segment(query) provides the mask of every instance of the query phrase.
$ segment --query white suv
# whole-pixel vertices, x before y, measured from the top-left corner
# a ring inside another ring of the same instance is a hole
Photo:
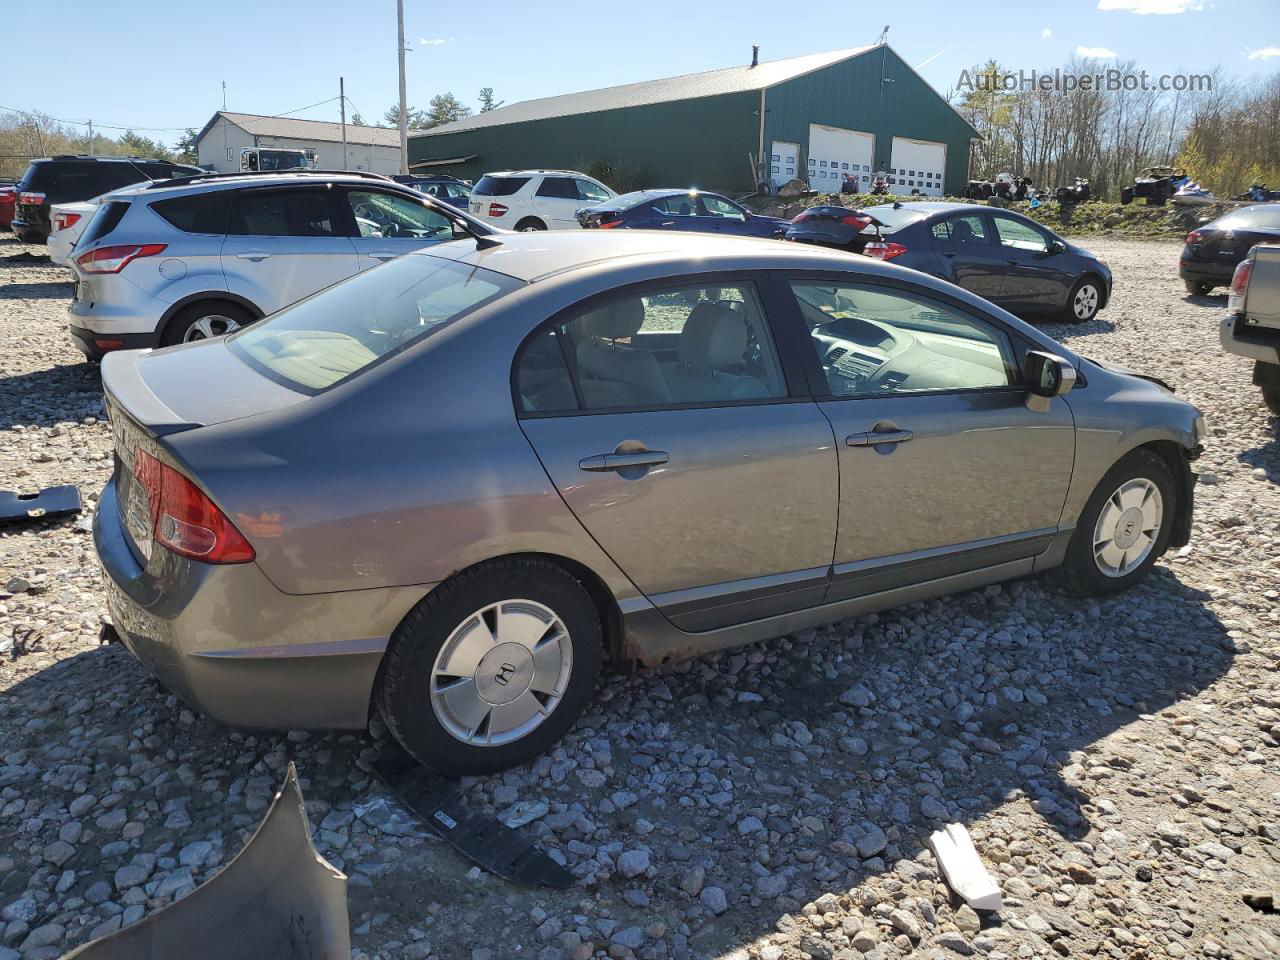
[[[576,214],[581,207],[599,204],[618,195],[608,187],[583,173],[560,170],[528,170],[494,173],[483,176],[473,188],[468,209],[474,217],[482,217],[494,226],[521,231],[535,231],[553,229],[580,229]]]

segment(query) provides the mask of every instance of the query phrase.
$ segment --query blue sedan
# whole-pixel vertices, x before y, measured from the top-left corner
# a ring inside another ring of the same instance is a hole
[[[660,229],[708,232],[741,236],[779,238],[790,224],[787,220],[755,214],[723,195],[688,189],[657,189],[631,192],[576,212],[579,222],[583,228],[609,228]]]

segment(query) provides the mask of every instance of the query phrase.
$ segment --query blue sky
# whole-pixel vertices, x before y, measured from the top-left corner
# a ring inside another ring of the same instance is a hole
[[[481,5],[405,0],[409,102],[422,108],[436,92],[451,91],[473,108],[482,85],[507,102],[746,63],[755,42],[766,60],[873,43],[885,23],[890,24],[889,43],[942,93],[955,84],[963,68],[992,56],[1015,69],[1052,69],[1083,48],[1134,60],[1149,73],[1206,72],[1219,64],[1229,75],[1256,76],[1280,70],[1280,4],[1273,0],[1062,0],[1052,3],[916,0],[908,5],[858,3],[842,14],[830,9],[816,20],[775,1],[696,2],[645,0],[638,16],[633,7],[569,0],[532,4],[493,0]],[[66,28],[46,33],[43,43],[9,43],[0,107],[41,111],[54,117],[146,128],[200,127],[221,104],[221,82],[226,80],[228,109],[275,115],[334,97],[343,74],[349,100],[369,119],[380,116],[397,97],[394,0],[220,0],[212,4],[176,4],[160,15],[96,0],[60,0],[50,8]],[[338,119],[337,100],[293,115],[311,119]],[[146,135],[172,143],[179,132],[157,128]]]

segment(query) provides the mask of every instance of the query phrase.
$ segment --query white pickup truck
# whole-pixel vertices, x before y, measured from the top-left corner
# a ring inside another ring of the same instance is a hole
[[[1254,247],[1246,258],[1236,268],[1231,282],[1227,316],[1221,322],[1220,338],[1224,351],[1255,360],[1253,383],[1261,388],[1264,401],[1274,413],[1280,414],[1280,245],[1261,244]]]

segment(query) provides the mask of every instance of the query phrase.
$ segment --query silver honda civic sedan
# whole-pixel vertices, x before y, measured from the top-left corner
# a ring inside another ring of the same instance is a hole
[[[960,287],[888,263],[774,241],[634,231],[602,239],[593,233],[530,234],[457,241],[405,256],[332,287],[222,340],[109,355],[102,366],[117,456],[93,522],[115,625],[126,646],[171,689],[220,722],[262,728],[363,728],[376,708],[399,741],[422,762],[450,772],[486,772],[527,761],[557,742],[586,707],[603,663],[656,664],[1043,570],[1074,594],[1108,594],[1139,582],[1162,553],[1189,540],[1193,487],[1189,461],[1199,453],[1204,420],[1159,381],[1088,361]]]

